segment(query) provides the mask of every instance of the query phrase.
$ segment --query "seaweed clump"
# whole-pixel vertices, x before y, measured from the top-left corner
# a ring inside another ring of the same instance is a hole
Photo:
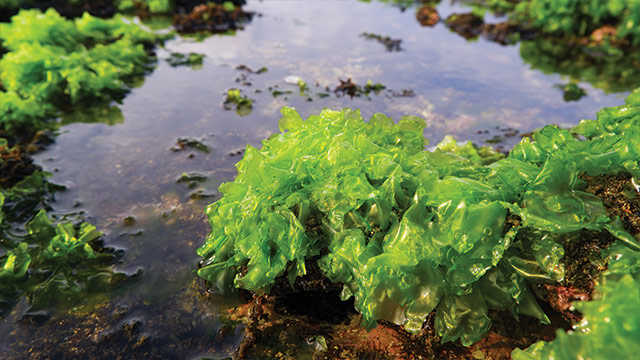
[[[53,216],[47,213],[49,203],[56,188],[46,180],[47,174],[36,168],[31,174],[25,176],[12,186],[0,188],[0,317],[4,316],[22,296],[29,298],[29,307],[31,311],[47,309],[54,305],[68,307],[87,301],[89,293],[94,295],[104,293],[126,279],[127,275],[113,271],[111,266],[121,254],[113,249],[104,247],[101,238],[102,233],[79,216],[71,214]]]
[[[640,351],[640,345],[637,340],[640,336],[640,315],[637,310],[640,306],[640,252],[633,251],[620,244],[615,244],[603,252],[606,259],[609,263],[609,267],[601,276],[600,281],[596,289],[595,299],[589,302],[583,301],[574,303],[574,307],[582,313],[583,318],[570,332],[558,331],[555,340],[548,342],[537,342],[525,350],[515,349],[511,356],[516,360],[551,359],[566,359],[587,358],[594,359],[627,358],[631,355]]]
[[[597,42],[601,42],[603,37],[607,37],[607,42],[618,45],[640,45],[640,3],[634,0],[613,0],[604,2],[596,1],[551,0],[531,0],[522,2],[515,7],[515,18],[544,33],[559,36],[587,36]]]
[[[592,359],[627,358],[630,354],[637,353],[640,349],[637,339],[640,338],[640,321],[637,310],[640,306],[640,252],[627,246],[622,242],[617,242],[602,251],[602,262],[608,268],[597,277],[592,301],[578,301],[571,304],[571,308],[580,312],[580,319],[569,332],[557,331],[556,340],[549,342],[537,342],[525,350],[515,349],[511,356],[517,360],[550,358],[559,359],[592,358]],[[640,232],[638,226],[640,215],[640,197],[638,193],[637,176],[632,177],[627,174],[584,174],[580,177],[588,183],[585,190],[601,198],[607,210],[609,216],[622,219],[623,226],[637,239]],[[607,131],[616,131],[627,136],[638,136],[638,122],[640,111],[640,93],[637,89],[626,99],[626,105],[615,108],[601,110],[597,120],[584,121],[578,126],[580,134],[589,138],[594,138]],[[636,162],[640,157],[637,152],[639,148],[637,144],[631,144]]]
[[[120,99],[135,83],[137,78],[149,70],[149,64],[153,59],[149,51],[159,37],[119,16],[107,20],[94,17],[87,13],[73,21],[64,19],[52,8],[43,13],[38,10],[22,10],[12,18],[11,23],[0,23],[0,37],[8,51],[0,60],[0,80],[3,87],[0,91],[0,132],[10,135],[22,132],[29,133],[48,126],[46,120],[69,110],[74,106],[102,100],[107,101]]]
[[[481,339],[491,325],[489,310],[506,310],[517,319],[524,314],[547,324],[549,320],[530,289],[532,283],[557,283],[565,277],[563,245],[585,230],[607,233],[629,247],[640,251],[637,241],[623,229],[619,217],[609,217],[600,198],[585,191],[579,175],[628,173],[640,180],[640,137],[638,92],[634,92],[623,107],[601,109],[596,120],[583,122],[570,131],[549,125],[517,145],[507,157],[487,149],[480,151],[470,144],[459,145],[450,137],[434,151],[425,151],[424,120],[406,116],[396,123],[383,114],[376,114],[366,123],[357,110],[334,111],[326,110],[303,121],[295,110],[284,107],[279,133],[262,142],[262,150],[248,145],[243,159],[237,164],[238,176],[234,182],[221,185],[222,199],[206,208],[213,231],[197,252],[204,258],[199,274],[220,290],[237,287],[261,294],[268,293],[279,278],[284,276],[293,287],[295,279],[306,274],[311,259],[315,259],[322,274],[335,284],[343,284],[341,299],[352,299],[367,328],[375,327],[379,319],[403,326],[408,332],[419,333],[428,314],[435,310],[434,327],[444,342],[460,340],[465,347]]]

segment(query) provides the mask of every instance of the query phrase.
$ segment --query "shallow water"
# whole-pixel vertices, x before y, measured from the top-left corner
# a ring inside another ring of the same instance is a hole
[[[77,123],[64,126],[54,144],[35,156],[38,163],[53,174],[51,181],[67,186],[67,190],[56,195],[55,211],[61,213],[84,209],[88,220],[104,231],[107,244],[127,251],[116,267],[130,273],[142,270],[133,282],[111,295],[109,300],[98,299],[90,306],[74,308],[71,315],[55,315],[47,321],[18,321],[20,309],[0,322],[0,332],[12,332],[0,340],[0,352],[7,349],[9,356],[18,358],[30,349],[45,353],[57,343],[77,341],[78,346],[100,346],[102,338],[121,329],[136,325],[133,337],[122,340],[124,352],[144,334],[158,350],[148,357],[224,357],[232,355],[241,333],[241,326],[221,323],[216,314],[234,299],[205,300],[199,293],[194,273],[198,259],[194,251],[204,241],[209,229],[203,207],[220,197],[216,186],[235,177],[234,164],[247,143],[259,147],[260,141],[278,130],[279,109],[284,105],[295,107],[304,118],[326,108],[359,107],[366,118],[379,111],[395,118],[411,114],[427,119],[425,134],[433,146],[446,134],[483,144],[495,135],[503,136],[509,127],[524,134],[551,122],[568,128],[583,118],[593,118],[600,107],[620,105],[627,92],[608,93],[582,81],[577,84],[589,94],[579,101],[565,102],[556,84],[569,82],[569,78],[532,69],[520,57],[519,46],[504,46],[481,39],[469,42],[440,23],[432,28],[419,26],[413,7],[404,11],[382,2],[334,1],[249,1],[245,8],[259,14],[233,36],[212,36],[200,42],[190,38],[175,37],[158,50],[158,64],[154,71],[118,105],[124,120],[111,125],[103,123]],[[332,92],[341,80],[351,79],[363,87],[368,80],[383,84],[387,89],[368,97],[337,96]],[[222,107],[227,89],[238,88],[254,101],[253,111],[245,117]],[[202,68],[171,67],[165,60],[171,52],[206,54]],[[365,32],[401,39],[401,51],[388,52],[383,45],[359,36]],[[210,148],[208,153],[193,149],[174,150],[180,137],[197,137]],[[207,180],[193,188],[176,181],[184,171],[206,174]],[[311,87],[306,95],[300,95],[298,86],[285,83],[285,76],[300,76]],[[437,7],[442,17],[454,12],[469,12],[468,8],[446,2]],[[235,68],[243,64],[254,70],[267,66],[268,72],[255,75]],[[518,135],[504,138],[501,144],[507,149],[520,139]],[[412,90],[413,97],[393,96],[403,90]],[[274,96],[269,89],[292,92]],[[123,222],[128,215],[135,218],[133,225]],[[206,197],[190,199],[195,190]]]

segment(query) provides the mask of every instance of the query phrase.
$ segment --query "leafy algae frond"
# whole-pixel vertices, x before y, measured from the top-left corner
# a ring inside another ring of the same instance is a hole
[[[363,314],[364,325],[372,328],[380,318],[402,325],[410,332],[419,332],[428,313],[436,311],[435,325],[444,342],[460,339],[465,346],[479,340],[490,326],[489,309],[509,310],[517,319],[520,314],[534,317],[545,323],[549,321],[529,289],[528,281],[556,282],[564,277],[562,241],[570,241],[580,229],[607,231],[631,249],[640,249],[635,239],[623,229],[618,218],[609,218],[600,199],[584,191],[578,175],[627,172],[640,179],[640,92],[634,92],[625,105],[600,111],[596,120],[584,121],[569,132],[550,125],[521,142],[506,158],[490,150],[459,144],[449,137],[433,151],[425,151],[424,120],[406,116],[397,123],[383,114],[376,114],[366,123],[356,109],[326,110],[303,121],[294,109],[283,107],[280,132],[263,141],[261,150],[248,145],[243,159],[237,164],[238,175],[235,181],[221,185],[222,199],[207,207],[212,232],[197,253],[205,259],[198,274],[220,288],[239,287],[259,293],[268,293],[277,277],[286,276],[291,283],[306,272],[306,262],[315,260],[323,274],[333,282],[344,284],[342,299],[354,297],[356,309]]]
[[[640,314],[638,310],[640,306],[640,252],[633,251],[619,243],[605,250],[605,255],[609,262],[609,268],[602,276],[596,290],[595,300],[588,302],[578,302],[573,305],[583,314],[583,320],[568,333],[562,330],[558,330],[555,340],[549,343],[543,342],[537,342],[525,350],[516,349],[511,356],[516,360],[553,359],[566,360],[579,358],[600,359],[625,358],[640,351]]]
[[[582,313],[584,319],[568,333],[558,329],[556,339],[551,342],[537,342],[525,350],[517,349],[512,353],[512,357],[517,360],[552,359],[564,360],[580,358],[600,359],[625,358],[640,351],[640,312],[640,252],[635,247],[630,248],[631,239],[617,243],[603,251],[603,257],[608,263],[607,270],[600,276],[593,302],[575,302],[573,306]],[[617,144],[614,151],[620,155],[619,161],[635,176],[634,183],[638,183],[638,159],[640,159],[640,91],[636,90],[627,99],[625,105],[615,108],[607,108],[600,111],[597,120],[584,121],[573,130],[590,139]]]

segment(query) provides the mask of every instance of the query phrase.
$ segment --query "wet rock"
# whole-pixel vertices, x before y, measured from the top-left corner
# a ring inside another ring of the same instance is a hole
[[[264,73],[268,71],[267,67],[263,66],[259,69],[257,70],[253,70],[247,66],[242,64],[238,66],[237,65],[236,70],[245,71],[252,74],[260,74]]]
[[[316,359],[468,359],[480,358],[495,359],[507,359],[514,347],[524,348],[541,339],[547,341],[553,340],[557,328],[569,328],[569,324],[554,309],[544,308],[552,321],[552,325],[543,325],[537,320],[523,315],[518,322],[509,312],[493,311],[489,313],[494,325],[486,338],[468,348],[455,343],[441,344],[441,338],[434,329],[435,311],[429,315],[420,334],[414,335],[408,333],[400,326],[384,321],[379,321],[377,327],[369,331],[361,326],[362,316],[354,310],[353,299],[343,302],[339,297],[341,284],[334,284],[323,277],[314,262],[309,262],[306,275],[297,279],[292,287],[285,275],[278,278],[269,295],[245,297],[248,302],[229,311],[230,320],[246,323],[244,338],[236,353],[236,359],[270,358],[277,359],[311,358]],[[308,230],[313,230],[314,220],[307,224]]]
[[[368,97],[371,93],[378,94],[387,87],[379,83],[373,84],[370,80],[366,83],[364,87],[355,84],[350,78],[346,80],[339,79],[340,83],[334,90],[334,93],[338,96],[350,95],[350,98],[364,96]]]
[[[334,92],[338,95],[349,95],[352,99],[358,92],[358,87],[350,78],[346,80],[339,79],[340,83],[334,90]]]
[[[445,21],[446,26],[451,30],[457,33],[467,39],[475,38],[482,33],[484,23],[483,18],[477,15],[470,13],[463,14],[453,14],[448,17]]]
[[[197,172],[185,172],[180,175],[180,177],[175,181],[178,183],[182,183],[187,182],[185,183],[196,182],[202,182],[206,180],[207,179],[207,175]]]
[[[209,153],[209,147],[205,144],[203,139],[201,139],[190,137],[182,137],[177,139],[176,144],[178,145],[171,148],[172,151],[180,151],[184,150],[188,148],[194,149],[205,153]]]
[[[33,174],[38,168],[33,162],[32,158],[27,153],[23,147],[17,145],[10,148],[8,145],[0,145],[0,188],[7,189],[11,187],[27,176]]]
[[[39,130],[34,136],[30,143],[28,144],[27,149],[29,153],[34,153],[38,151],[42,150],[55,141],[55,135],[52,131],[46,130]]]
[[[482,35],[485,39],[505,45],[513,45],[520,39],[521,35],[520,36],[521,31],[520,27],[514,24],[507,22],[501,22],[503,23],[491,24],[486,24],[482,26]]]
[[[136,218],[133,216],[128,216],[124,218],[124,222],[123,220],[125,226],[133,226],[135,223],[136,222]]]
[[[415,97],[415,95],[416,95],[414,91],[410,89],[403,89],[399,91],[391,91],[391,93],[392,97]]]
[[[424,5],[417,11],[416,16],[417,21],[423,26],[428,26],[432,27],[440,21],[439,15],[436,9],[431,5]]]
[[[640,192],[637,191],[630,174],[588,176],[584,173],[579,178],[587,182],[587,187],[583,190],[597,196],[602,200],[609,217],[613,218],[619,216],[622,222],[623,227],[632,235],[637,236],[640,232]]]
[[[198,190],[191,192],[189,196],[192,200],[202,199],[209,198],[214,198],[218,195],[217,193],[212,191],[208,191],[204,189],[198,189]]]
[[[233,11],[223,5],[211,3],[212,4],[203,4],[196,6],[189,14],[175,14],[173,20],[173,24],[177,31],[181,33],[191,33],[203,31],[207,31],[213,33],[221,33],[242,28],[242,24],[251,20],[255,13],[244,11],[240,6],[234,6]]]

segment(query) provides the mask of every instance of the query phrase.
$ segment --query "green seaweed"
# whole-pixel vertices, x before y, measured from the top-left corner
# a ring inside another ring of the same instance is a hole
[[[615,32],[614,39],[619,40],[626,40],[635,45],[640,45],[640,2],[633,0],[617,0],[601,1],[579,0],[528,0],[520,3],[516,8],[516,16],[519,20],[527,22],[534,28],[538,29],[545,33],[557,35],[565,35],[584,36],[589,35],[596,29],[605,25],[613,25]]]
[[[192,52],[186,55],[179,53],[171,53],[170,57],[166,61],[173,67],[181,66],[186,65],[190,66],[192,69],[198,69],[202,67],[203,61],[205,55]]]
[[[84,221],[81,213],[57,214],[50,211],[54,192],[63,188],[47,181],[49,174],[30,164],[30,159],[17,157],[19,146],[9,148],[6,139],[0,138],[0,151],[3,156],[0,160],[0,176],[3,180],[0,194],[0,317],[6,313],[18,299],[24,296],[28,297],[31,310],[44,310],[52,307],[67,308],[87,301],[91,296],[104,293],[126,278],[125,274],[112,271],[111,266],[118,256],[114,250],[105,248],[100,239],[102,234],[92,225]],[[13,164],[20,159],[24,164]]]
[[[253,108],[253,100],[242,94],[240,89],[229,89],[223,105],[226,110],[231,110],[235,104],[236,113],[241,116],[247,116],[252,112]]]
[[[344,284],[342,299],[354,297],[356,309],[363,314],[364,325],[371,329],[380,318],[403,326],[410,332],[419,332],[428,313],[436,311],[435,326],[443,342],[459,340],[467,346],[481,339],[490,326],[489,309],[509,310],[517,319],[520,314],[534,317],[545,323],[549,321],[529,290],[527,282],[556,282],[564,277],[562,241],[583,229],[608,231],[631,248],[640,248],[636,241],[622,229],[618,218],[609,219],[599,198],[580,190],[578,175],[627,172],[640,179],[640,106],[637,92],[630,96],[626,105],[601,110],[596,120],[584,121],[572,130],[587,140],[577,140],[571,132],[550,125],[519,143],[507,158],[447,139],[433,151],[425,151],[424,120],[408,116],[395,123],[383,114],[376,114],[366,123],[357,110],[324,111],[303,121],[294,109],[283,107],[279,133],[262,142],[261,150],[248,145],[243,159],[237,164],[238,174],[236,181],[219,186],[223,198],[207,207],[212,231],[197,253],[204,258],[199,274],[219,289],[238,287],[260,293],[268,293],[277,277],[286,276],[290,282],[307,273],[307,263],[316,257],[321,272],[332,282]],[[509,217],[520,218],[519,226],[508,221]]]
[[[174,5],[172,0],[116,0],[115,2],[118,9],[119,10],[124,12],[128,11],[139,10],[147,11],[153,14],[165,14],[173,12]]]
[[[556,84],[555,87],[559,89],[563,92],[563,97],[565,101],[577,101],[587,95],[587,94],[584,90],[574,83],[570,83],[566,84]]]
[[[84,222],[78,225],[68,222],[53,224],[44,210],[40,210],[26,226],[28,233],[23,240],[0,257],[0,307],[4,308],[22,294],[29,296],[32,311],[43,309],[55,304],[67,307],[80,303],[91,294],[108,289],[127,276],[115,273],[109,267],[115,258],[114,254],[100,250],[99,245],[96,241],[101,235],[92,224]]]
[[[162,38],[118,15],[106,20],[91,16],[87,13],[73,21],[64,19],[52,8],[43,13],[38,10],[22,10],[12,18],[11,23],[0,23],[0,37],[8,51],[0,60],[0,80],[4,88],[0,93],[0,128],[9,134],[45,127],[47,118],[54,117],[74,106],[91,102],[118,99],[134,85],[139,77],[150,69],[149,64],[154,58],[144,49]]]
[[[581,322],[573,327],[572,331],[568,332],[558,330],[555,341],[550,342],[537,342],[525,350],[517,349],[511,354],[514,360],[550,359],[565,360],[584,358],[595,359],[628,358],[632,354],[640,352],[640,314],[638,310],[640,306],[640,252],[632,250],[618,242],[604,251],[604,257],[609,263],[608,269],[601,275],[599,284],[596,289],[595,299],[589,302],[574,302],[574,307],[582,313],[584,317]]]
[[[111,267],[118,255],[114,251],[103,247],[100,238],[102,234],[91,224],[83,221],[81,217],[75,216],[75,220],[64,215],[53,222],[47,211],[53,189],[46,179],[47,174],[40,171],[36,171],[8,189],[0,189],[0,238],[4,239],[0,245],[0,317],[22,296],[28,297],[31,310],[43,310],[53,306],[67,308],[87,301],[90,295],[105,293],[126,278],[126,274],[115,272]]]

